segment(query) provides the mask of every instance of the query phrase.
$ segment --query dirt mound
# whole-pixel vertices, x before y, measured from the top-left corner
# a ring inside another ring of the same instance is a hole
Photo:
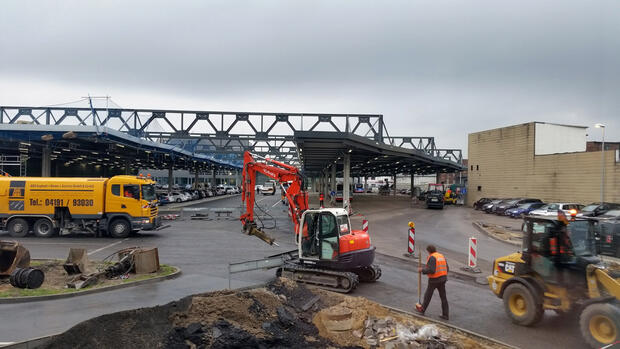
[[[174,313],[185,310],[190,306],[191,296],[162,306],[119,312],[100,316],[81,323],[54,338],[51,342],[41,347],[50,349],[79,348],[164,348],[166,334],[174,330],[168,318]]]
[[[169,348],[174,349],[219,348],[343,348],[395,347],[401,344],[421,348],[491,348],[496,346],[450,328],[436,324],[431,326],[434,333],[424,338],[418,338],[420,328],[428,323],[422,319],[396,312],[361,297],[353,297],[312,288],[284,279],[278,279],[263,288],[252,289],[247,291],[221,291],[191,296],[164,306],[127,311],[101,316],[82,323],[55,338],[45,348]]]

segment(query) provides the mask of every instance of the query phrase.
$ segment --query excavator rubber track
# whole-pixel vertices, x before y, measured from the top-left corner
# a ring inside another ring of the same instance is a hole
[[[382,274],[381,268],[377,265],[375,264],[370,265],[370,266],[358,269],[354,271],[358,276],[358,277],[361,282],[374,282],[380,278]]]
[[[282,267],[278,268],[276,275],[279,276],[286,277],[297,282],[300,282],[317,286],[327,290],[343,293],[348,293],[355,289],[359,283],[359,278],[356,273],[344,271],[337,271],[319,268],[306,267],[295,263],[285,263]]]

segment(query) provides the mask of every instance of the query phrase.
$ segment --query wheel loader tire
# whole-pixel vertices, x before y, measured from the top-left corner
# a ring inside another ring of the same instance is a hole
[[[593,348],[600,348],[618,341],[620,332],[620,310],[616,304],[610,303],[595,303],[585,307],[580,316],[580,330],[585,341]]]
[[[22,218],[12,218],[7,226],[7,230],[11,237],[24,237],[28,234],[29,230],[29,226],[28,221]]]
[[[503,295],[504,309],[513,322],[522,326],[531,326],[541,320],[544,312],[542,305],[537,303],[535,297],[527,286],[520,283],[513,283],[506,288]]]

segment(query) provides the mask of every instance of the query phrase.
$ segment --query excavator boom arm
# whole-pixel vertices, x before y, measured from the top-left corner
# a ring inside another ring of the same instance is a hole
[[[244,154],[244,163],[242,175],[242,200],[245,205],[245,209],[240,218],[244,226],[244,231],[248,232],[250,226],[256,227],[254,221],[254,210],[256,190],[255,191],[256,179],[256,174],[261,173],[281,184],[291,182],[285,193],[289,206],[290,213],[295,227],[295,232],[297,232],[301,214],[308,209],[308,198],[307,194],[302,187],[303,180],[300,172],[296,167],[274,160],[267,158],[263,158],[246,151]],[[255,158],[260,158],[263,162],[258,162]]]

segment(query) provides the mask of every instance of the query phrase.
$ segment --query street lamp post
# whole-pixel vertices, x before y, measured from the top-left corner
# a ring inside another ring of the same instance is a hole
[[[601,148],[602,159],[601,161],[602,165],[601,172],[602,170],[601,187],[601,205],[604,201],[604,194],[605,172],[605,125],[598,123],[594,125],[597,128],[601,128],[602,130],[602,150]]]

